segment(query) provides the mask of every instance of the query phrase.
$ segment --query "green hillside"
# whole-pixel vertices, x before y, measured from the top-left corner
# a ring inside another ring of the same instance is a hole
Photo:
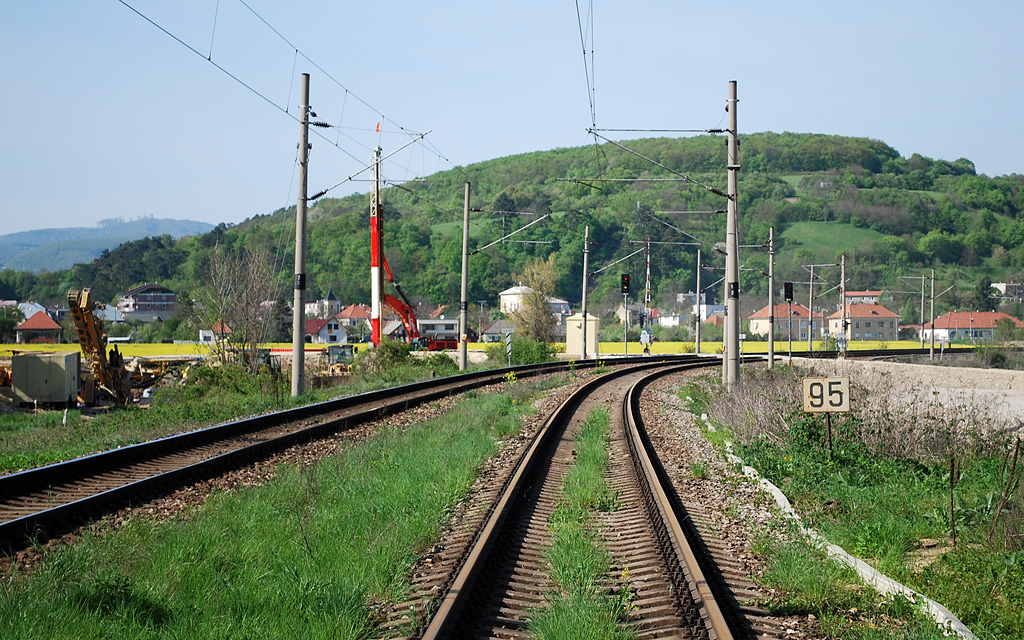
[[[837,262],[841,254],[845,254],[854,261],[858,252],[862,254],[873,251],[878,243],[887,236],[874,230],[854,226],[848,223],[833,223],[807,221],[790,223],[781,235],[781,246],[788,252],[802,251],[823,262]]]
[[[530,229],[470,258],[470,300],[494,308],[497,292],[507,288],[528,261],[555,253],[557,295],[578,304],[581,292],[584,226],[591,227],[591,271],[635,251],[646,238],[665,243],[701,242],[705,264],[722,266],[722,259],[710,249],[725,236],[725,214],[700,212],[725,210],[727,202],[713,190],[725,191],[725,146],[723,137],[704,135],[688,138],[658,138],[629,141],[622,144],[672,171],[611,144],[537,152],[500,158],[433,174],[421,182],[383,190],[385,250],[392,272],[407,294],[433,304],[458,305],[464,182],[472,183],[471,247],[480,247],[546,213],[556,213]],[[742,136],[739,205],[740,243],[750,246],[766,243],[771,225],[780,240],[775,272],[780,280],[803,281],[802,264],[832,262],[845,251],[850,289],[899,289],[899,277],[937,268],[940,291],[953,284],[954,290],[939,300],[938,309],[975,305],[978,280],[1020,280],[1024,265],[1024,176],[979,176],[969,159],[935,160],[914,154],[906,158],[881,141],[825,135],[760,133]],[[36,274],[7,270],[0,272],[0,297],[60,301],[68,288],[91,287],[104,301],[141,282],[161,281],[187,299],[211,280],[205,262],[215,247],[263,250],[272,269],[264,296],[286,305],[292,300],[294,207],[176,241],[166,236],[130,242],[72,269]],[[309,211],[307,270],[309,299],[332,292],[344,303],[370,301],[368,196],[313,201]],[[655,305],[674,308],[677,293],[694,289],[697,245],[655,244],[651,261]],[[645,260],[640,255],[590,280],[595,308],[618,303],[618,273],[643,274]],[[767,255],[754,248],[742,250],[744,296],[766,296]],[[658,181],[602,181],[608,179],[662,179]]]

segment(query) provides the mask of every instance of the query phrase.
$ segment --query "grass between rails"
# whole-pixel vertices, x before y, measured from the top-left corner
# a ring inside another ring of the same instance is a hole
[[[276,478],[264,485],[215,496],[189,514],[166,523],[133,520],[121,528],[51,552],[31,574],[14,574],[0,583],[0,638],[368,638],[376,632],[375,603],[402,599],[409,589],[407,578],[418,552],[435,538],[455,505],[467,494],[483,461],[496,453],[497,441],[519,431],[533,393],[558,383],[550,380],[511,384],[511,393],[479,395],[471,391],[449,414],[411,427],[389,429],[319,463],[308,467],[282,466]]]
[[[533,613],[529,631],[541,640],[623,640],[633,637],[631,631],[619,628],[618,621],[625,618],[631,599],[628,581],[628,569],[623,572],[623,583],[617,593],[613,590],[609,576],[611,560],[592,524],[591,512],[614,509],[618,498],[607,486],[604,476],[607,466],[607,434],[609,418],[607,409],[600,408],[589,415],[575,441],[577,456],[575,463],[563,482],[561,502],[549,520],[555,541],[545,554],[549,564],[549,575],[559,590],[549,596],[547,606]]]
[[[445,374],[457,371],[457,367],[446,355],[425,360],[411,358],[399,365],[366,375],[353,374],[345,384],[324,389],[310,390],[298,399],[290,397],[290,384],[286,379],[263,372],[253,376],[233,364],[222,367],[202,366],[190,368],[184,378],[172,386],[154,389],[151,407],[115,407],[104,413],[86,414],[78,410],[68,411],[66,425],[61,411],[0,415],[0,471],[12,472],[145,441],[226,421],[391,386],[405,384],[428,378],[433,371]]]
[[[854,414],[847,420],[833,419],[835,448],[831,460],[824,446],[824,421],[802,413],[779,385],[799,385],[799,378],[786,371],[770,374],[756,374],[729,403],[738,406],[733,414],[748,416],[707,435],[722,440],[724,430],[740,436],[736,453],[784,491],[809,525],[853,555],[863,558],[883,572],[948,607],[981,638],[1024,638],[1024,554],[1020,542],[1020,521],[1006,516],[1019,508],[1019,489],[1003,510],[999,504],[1009,476],[1010,460],[979,441],[964,440],[958,451],[952,511],[957,533],[957,547],[952,547],[948,452],[933,451],[931,459],[900,453],[906,433],[884,452],[887,426],[881,422],[865,424],[871,417]],[[801,541],[775,546],[766,538],[758,545],[770,568],[764,579],[785,595],[767,604],[780,611],[814,612],[836,636],[855,638],[896,638],[937,637],[934,625],[900,602],[881,599],[860,588],[852,572],[822,562],[823,555]],[[695,413],[722,414],[716,379],[708,378],[681,391]],[[762,415],[776,412],[786,429],[774,430]],[[852,608],[859,613],[843,622]],[[743,395],[762,395],[759,402]]]

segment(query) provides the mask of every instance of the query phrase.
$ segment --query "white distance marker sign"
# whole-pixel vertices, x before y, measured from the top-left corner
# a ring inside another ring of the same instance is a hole
[[[822,378],[803,378],[803,412],[849,412],[849,377],[826,377]]]

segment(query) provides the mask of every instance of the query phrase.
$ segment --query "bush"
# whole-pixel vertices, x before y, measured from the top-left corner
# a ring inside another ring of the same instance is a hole
[[[376,348],[368,349],[358,354],[353,363],[352,368],[354,372],[365,375],[375,375],[397,366],[408,364],[411,358],[410,352],[411,347],[406,343],[384,338]]]
[[[520,337],[513,333],[511,343],[512,350],[511,361],[513,365],[529,364],[545,362],[552,360],[554,355],[554,348],[538,340]],[[487,346],[488,361],[508,363],[508,358],[505,343],[495,343]]]

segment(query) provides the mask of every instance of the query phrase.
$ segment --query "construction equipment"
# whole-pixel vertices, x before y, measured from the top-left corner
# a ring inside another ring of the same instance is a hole
[[[381,157],[381,150],[378,146],[374,153],[374,161],[372,165],[374,187],[371,193],[370,215],[371,235],[371,342],[378,347],[383,337],[382,328],[382,305],[385,304],[395,311],[405,328],[406,341],[416,349],[439,350],[445,348],[442,344],[429,337],[424,339],[420,333],[412,304],[405,295],[393,276],[384,253],[382,228],[383,206],[381,202],[379,168]],[[384,273],[402,299],[383,293],[383,277]]]
[[[326,375],[344,375],[349,373],[350,366],[354,359],[355,350],[353,345],[349,344],[329,345],[325,351],[326,361]]]
[[[70,314],[74,323],[83,356],[82,388],[81,393],[83,401],[88,405],[95,404],[97,391],[119,404],[126,405],[131,401],[130,385],[131,373],[126,370],[124,359],[116,345],[107,353],[107,336],[104,332],[102,321],[92,312],[99,304],[93,302],[89,288],[79,290],[70,290],[67,296]]]

